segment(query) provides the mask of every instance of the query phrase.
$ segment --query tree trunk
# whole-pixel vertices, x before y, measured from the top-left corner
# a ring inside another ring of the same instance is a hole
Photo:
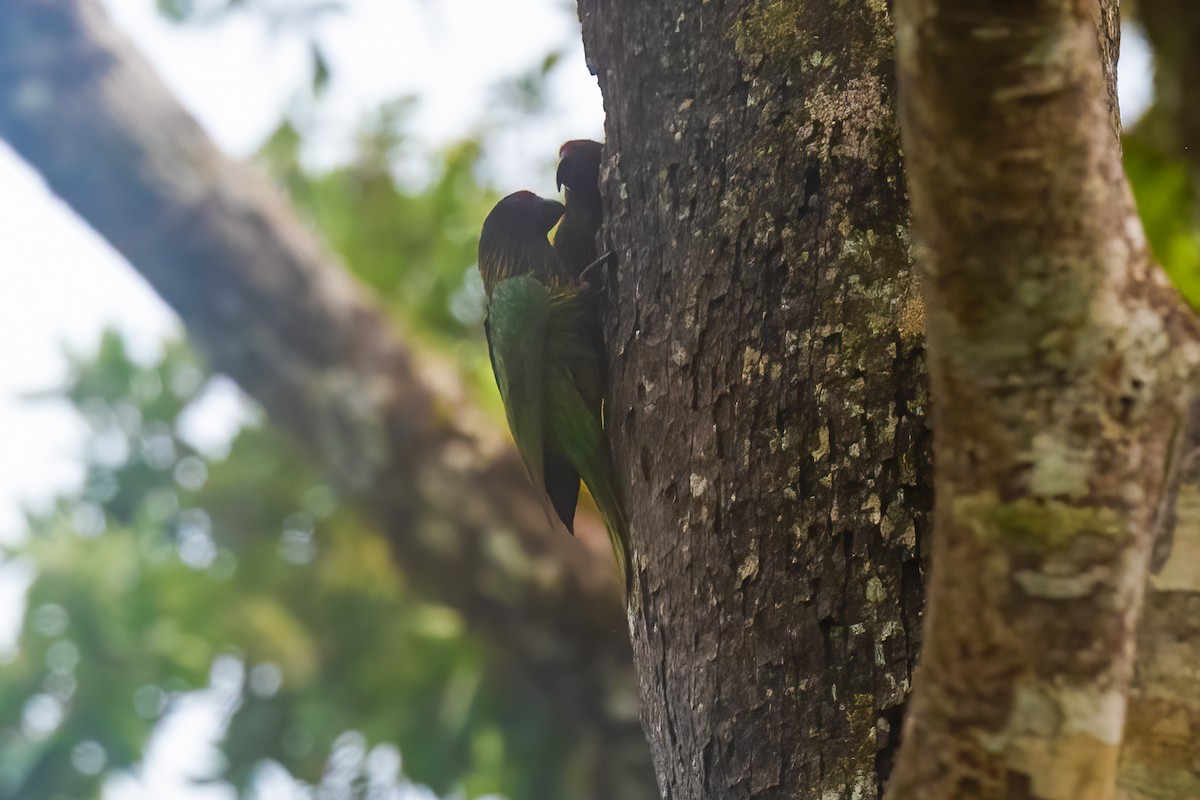
[[[631,625],[647,730],[663,795],[671,800],[874,797],[889,767],[920,636],[921,574],[919,551],[931,502],[920,297],[910,267],[907,218],[894,107],[890,24],[884,2],[661,2],[634,4],[589,0],[580,3],[587,52],[606,103],[605,235],[620,265],[610,292],[611,420],[618,464],[628,475],[636,559]]]
[[[935,418],[937,511],[925,646],[889,798],[1028,798],[1032,800],[1102,800],[1113,797],[1135,649],[1136,627],[1152,546],[1169,519],[1187,428],[1187,390],[1197,357],[1194,319],[1150,257],[1121,165],[1111,75],[1116,53],[1116,2],[1044,0],[1016,5],[982,1],[896,0],[900,96],[916,229],[927,254],[922,264]]]

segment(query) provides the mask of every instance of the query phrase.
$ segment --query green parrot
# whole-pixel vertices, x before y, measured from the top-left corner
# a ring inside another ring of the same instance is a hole
[[[547,496],[556,514],[572,533],[580,479],[587,485],[604,519],[627,593],[630,583],[628,522],[603,426],[603,397],[606,377],[604,352],[596,296],[578,277],[580,271],[565,266],[548,237],[563,217],[564,205],[523,190],[503,198],[486,217],[481,233],[478,263],[487,299],[486,333],[493,369],[514,441],[534,484]]]

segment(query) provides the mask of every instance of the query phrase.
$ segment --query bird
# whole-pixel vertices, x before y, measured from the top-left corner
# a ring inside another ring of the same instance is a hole
[[[552,236],[555,250],[565,268],[577,277],[582,277],[586,269],[596,261],[596,237],[602,220],[602,211],[599,178],[602,149],[601,143],[591,140],[571,140],[561,145],[556,178],[558,188],[564,191],[565,211]]]
[[[606,377],[604,348],[596,296],[561,259],[551,243],[550,232],[564,220],[564,205],[528,191],[519,191],[502,198],[485,219],[480,236],[478,265],[485,291],[487,312],[484,326],[493,370],[516,447],[534,485],[542,492],[565,527],[572,533],[581,480],[586,484],[605,522],[625,590],[629,594],[629,524],[603,424],[603,401]]]

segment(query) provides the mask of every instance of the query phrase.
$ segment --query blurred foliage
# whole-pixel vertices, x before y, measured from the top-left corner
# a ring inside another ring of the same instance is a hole
[[[361,280],[372,286],[412,333],[447,343],[476,335],[483,318],[483,296],[475,265],[479,223],[499,196],[480,187],[476,175],[481,147],[478,141],[465,139],[437,155],[421,158],[414,155],[402,132],[416,101],[407,97],[378,110],[362,129],[355,162],[314,176],[301,163],[302,136],[290,122],[280,126],[263,148],[259,160],[288,193],[295,207],[312,222]],[[400,162],[418,163],[425,174],[416,189],[405,186],[394,176]]]
[[[1134,193],[1139,213],[1154,255],[1192,307],[1200,310],[1200,210],[1196,196],[1196,178],[1190,166],[1176,150],[1163,144],[1164,138],[1155,130],[1166,122],[1152,111],[1123,138],[1125,165]]]
[[[497,791],[518,799],[568,796],[563,786],[568,739],[552,726],[535,696],[488,666],[486,649],[467,633],[455,612],[409,596],[389,557],[387,541],[315,475],[289,443],[268,427],[249,425],[236,435],[226,455],[206,455],[189,442],[185,419],[207,395],[210,379],[183,345],[171,345],[158,363],[143,367],[130,359],[119,337],[109,334],[94,359],[78,362],[67,394],[90,426],[86,483],[78,493],[60,498],[53,511],[31,517],[29,539],[8,555],[37,564],[15,659],[0,669],[0,735],[0,797],[24,800],[96,797],[107,770],[127,768],[138,761],[156,723],[193,692],[204,689],[227,709],[219,777],[251,796],[262,763],[275,762],[331,799],[381,796],[369,754],[403,752],[406,776],[444,792],[456,788],[471,797]]]
[[[163,721],[200,700],[221,715],[218,765],[203,779],[229,782],[245,797],[255,797],[265,775],[281,767],[323,800],[396,797],[409,780],[455,796],[543,800],[578,795],[579,757],[570,732],[560,728],[534,688],[499,668],[484,642],[470,636],[456,612],[412,596],[392,563],[386,538],[328,487],[285,438],[256,421],[237,432],[225,451],[198,447],[189,427],[220,384],[184,344],[170,344],[154,364],[137,363],[112,333],[91,357],[74,357],[72,377],[61,393],[88,423],[84,486],[57,499],[52,510],[30,515],[28,540],[3,553],[3,561],[28,565],[34,571],[16,649],[0,667],[0,800],[79,800],[101,796],[106,779],[136,766]],[[481,333],[483,299],[475,265],[478,225],[498,196],[479,179],[483,137],[470,138],[429,154],[404,135],[416,100],[406,97],[380,108],[364,125],[351,162],[317,172],[304,163],[306,124],[283,121],[257,159],[359,279],[373,288],[406,336],[458,363],[480,400],[501,415]],[[311,41],[311,74],[299,90],[305,103],[316,99],[332,79],[330,67],[308,25],[342,5],[321,0],[156,0],[162,13],[181,24],[206,24],[231,11],[260,14]],[[499,78],[494,94],[504,113],[478,123],[491,137],[546,109],[545,80],[560,58],[552,54],[526,74]]]
[[[298,212],[312,223],[362,282],[373,288],[407,336],[453,356],[483,404],[498,410],[499,401],[482,337],[484,309],[483,287],[475,267],[479,224],[500,196],[481,185],[478,176],[482,142],[472,139],[462,140],[438,154],[417,153],[403,133],[415,100],[406,97],[380,108],[361,129],[357,157],[349,164],[315,174],[302,165],[303,136],[291,122],[284,122],[262,148],[258,161],[286,191]],[[401,181],[396,174],[406,166],[419,173],[417,178]]]
[[[498,83],[493,93],[494,97],[492,105],[518,115],[531,115],[544,112],[550,103],[546,93],[547,78],[561,62],[564,55],[562,52],[551,52],[539,63],[527,70]]]

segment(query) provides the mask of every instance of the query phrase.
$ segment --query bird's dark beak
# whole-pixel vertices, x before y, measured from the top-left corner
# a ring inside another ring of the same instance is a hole
[[[564,184],[563,175],[563,160],[560,159],[557,170],[556,175],[556,186],[558,190],[561,190]]]

